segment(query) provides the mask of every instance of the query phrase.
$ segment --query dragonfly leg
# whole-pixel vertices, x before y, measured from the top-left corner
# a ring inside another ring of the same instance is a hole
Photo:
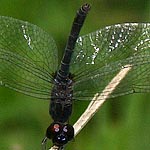
[[[41,150],[46,150],[47,140],[49,138],[45,137],[44,138],[42,141],[41,146]]]

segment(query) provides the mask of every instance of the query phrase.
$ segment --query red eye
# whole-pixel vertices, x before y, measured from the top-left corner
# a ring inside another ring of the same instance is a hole
[[[53,127],[55,132],[59,132],[60,130],[60,125],[58,124],[54,124],[54,126]]]
[[[46,137],[50,139],[51,139],[55,136],[61,132],[62,132],[62,125],[58,123],[52,123],[47,129],[46,133]]]

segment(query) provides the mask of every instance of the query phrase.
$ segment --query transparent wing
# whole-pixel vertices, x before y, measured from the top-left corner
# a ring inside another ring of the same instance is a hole
[[[101,93],[108,84],[113,78],[120,70],[128,65],[132,66],[132,68],[116,89],[110,97],[114,97],[131,93],[136,92],[150,92],[150,23],[124,23],[126,24],[121,24],[109,26],[97,31],[78,38],[78,40],[74,52],[71,64],[71,73],[75,74],[74,81],[75,79],[74,88],[74,99],[84,99],[88,100],[92,98],[96,93]],[[107,95],[104,91],[103,95]]]
[[[0,19],[0,85],[3,86],[8,87],[25,94],[44,99],[48,99],[50,96],[50,92],[52,85],[53,73],[56,71],[58,62],[57,58],[57,48],[55,43],[52,37],[38,27],[34,25],[27,22],[22,21],[8,17],[1,16]]]

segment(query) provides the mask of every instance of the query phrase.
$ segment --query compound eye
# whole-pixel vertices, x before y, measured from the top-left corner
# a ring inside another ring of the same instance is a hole
[[[62,125],[59,123],[54,123],[56,122],[53,123],[47,128],[46,135],[47,138],[51,139],[55,136],[61,133],[62,131]]]
[[[58,133],[60,130],[60,125],[58,124],[54,124],[53,127],[54,132]]]
[[[63,130],[63,131],[66,135],[68,139],[68,141],[72,140],[74,136],[74,129],[71,125],[68,124],[64,125]]]
[[[61,146],[65,145],[68,141],[68,139],[67,135],[66,135],[62,133],[56,136],[52,139],[54,145]]]
[[[64,124],[66,125],[60,123],[54,122],[47,128],[46,135],[46,137],[50,139],[52,139],[54,145],[61,146],[62,146],[68,142],[69,141],[73,139],[74,135],[74,129],[71,125],[67,124]]]

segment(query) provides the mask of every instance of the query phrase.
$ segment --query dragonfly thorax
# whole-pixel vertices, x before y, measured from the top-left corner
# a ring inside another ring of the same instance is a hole
[[[54,86],[51,93],[50,110],[50,112],[49,112],[52,117],[52,118],[54,121],[55,122],[59,122],[63,123],[67,122],[72,112],[72,102],[73,92],[72,85],[73,87],[73,82],[72,80],[68,78],[66,81],[67,82],[59,82],[56,80],[54,80]]]
[[[55,99],[61,99],[62,101],[66,101],[67,102],[71,97],[72,99],[73,94],[73,90],[72,87],[73,81],[71,79],[67,79],[66,82],[58,82],[56,79],[55,81],[51,97]]]

